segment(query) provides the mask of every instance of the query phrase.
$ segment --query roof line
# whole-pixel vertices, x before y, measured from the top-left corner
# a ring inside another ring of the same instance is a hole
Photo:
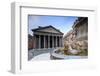
[[[62,32],[51,25],[43,27],[41,27],[39,29],[39,27],[35,29],[32,29],[33,33],[35,31],[39,31],[38,30],[47,28],[51,27],[61,33],[62,33]]]

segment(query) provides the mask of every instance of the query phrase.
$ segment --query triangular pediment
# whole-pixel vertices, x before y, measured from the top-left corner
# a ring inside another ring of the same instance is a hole
[[[48,32],[57,33],[61,33],[53,28],[49,27],[50,28],[46,28],[38,30],[39,31],[44,32]]]
[[[32,30],[32,31],[37,32],[41,32],[52,33],[63,34],[61,31],[56,28],[52,26],[46,26],[44,27],[40,27]]]

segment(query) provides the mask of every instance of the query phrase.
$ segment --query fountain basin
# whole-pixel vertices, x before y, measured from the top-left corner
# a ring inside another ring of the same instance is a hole
[[[84,59],[88,58],[88,56],[84,56],[72,55],[65,55],[60,53],[56,53],[56,51],[59,49],[54,50],[51,54],[50,57],[53,61],[54,58],[55,60],[58,59],[62,59],[60,60],[64,59],[62,60],[66,59],[64,60],[69,59]]]

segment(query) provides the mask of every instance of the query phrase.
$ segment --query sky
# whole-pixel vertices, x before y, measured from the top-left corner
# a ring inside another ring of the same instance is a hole
[[[29,15],[28,17],[28,21],[29,31],[28,29],[29,34],[33,35],[32,34],[32,31],[31,30],[35,28],[38,28],[38,26],[47,26],[51,25],[57,29],[59,29],[63,34],[64,32],[64,35],[73,28],[72,27],[72,26],[75,21],[77,18],[76,16],[49,16],[35,15]]]

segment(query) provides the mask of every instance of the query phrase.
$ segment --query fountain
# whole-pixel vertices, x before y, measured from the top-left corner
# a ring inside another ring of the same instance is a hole
[[[52,52],[50,57],[52,58],[50,59],[78,59],[87,58],[88,53],[87,52],[87,46],[86,48],[87,44],[88,43],[84,43],[84,41],[76,41],[76,42],[64,44],[64,47],[55,49],[56,50],[52,50],[54,51]]]

